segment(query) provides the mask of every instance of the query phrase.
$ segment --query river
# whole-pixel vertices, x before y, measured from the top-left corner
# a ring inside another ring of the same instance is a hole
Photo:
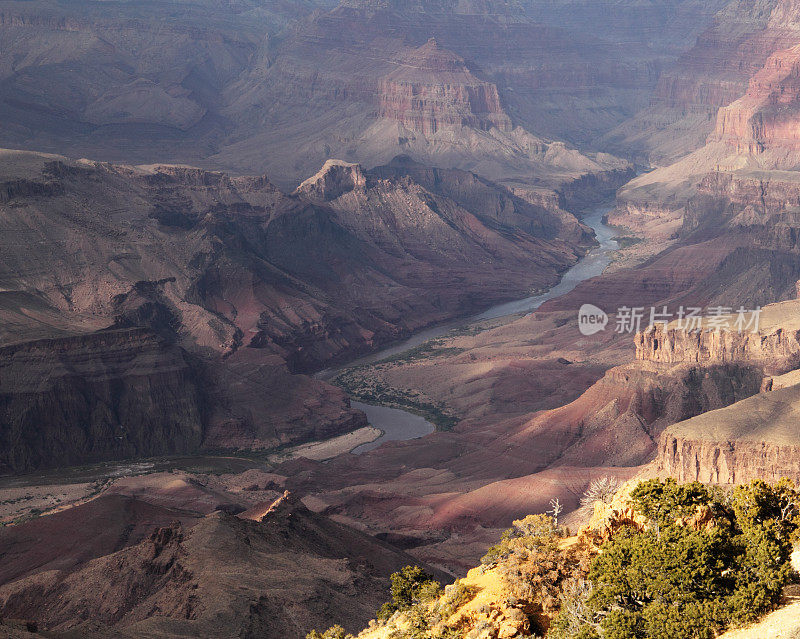
[[[599,245],[591,250],[577,263],[564,274],[560,282],[546,293],[496,305],[477,315],[452,321],[425,329],[404,340],[368,356],[358,359],[339,369],[324,371],[317,376],[323,379],[331,379],[343,369],[358,365],[369,364],[406,351],[432,339],[442,337],[455,328],[479,321],[532,312],[548,300],[559,297],[571,291],[581,282],[601,274],[610,262],[609,252],[617,248],[615,240],[616,231],[603,223],[603,218],[613,207],[613,203],[607,203],[592,210],[582,218],[583,223],[594,229]],[[357,455],[372,450],[389,441],[401,441],[419,438],[435,431],[434,425],[417,415],[399,409],[370,405],[354,401],[352,405],[366,414],[370,424],[384,433],[374,441],[355,448],[352,452]]]

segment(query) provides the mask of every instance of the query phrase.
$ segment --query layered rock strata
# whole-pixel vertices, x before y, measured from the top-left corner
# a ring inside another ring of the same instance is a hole
[[[784,477],[800,482],[800,443],[797,438],[796,429],[800,404],[800,387],[794,386],[758,395],[722,410],[712,412],[672,426],[664,432],[659,441],[658,456],[654,466],[658,472],[675,477],[681,481],[699,481],[716,484],[740,484],[755,480],[776,481]]]
[[[427,44],[411,53],[400,62],[397,69],[382,79],[379,85],[379,116],[398,121],[407,129],[429,136],[446,127],[469,127],[486,130],[493,128],[509,133],[512,128],[511,120],[503,111],[496,85],[474,78],[461,58],[450,52],[439,49],[433,38]]]

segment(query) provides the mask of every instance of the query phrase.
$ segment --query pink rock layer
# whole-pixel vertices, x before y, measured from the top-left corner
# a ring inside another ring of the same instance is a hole
[[[434,40],[430,40],[427,44],[413,51],[399,64],[398,69],[381,79],[379,86],[379,116],[401,122],[407,129],[430,136],[443,128],[466,126],[484,130],[494,127],[506,132],[512,129],[511,119],[503,111],[496,85],[475,78],[466,66],[463,59],[451,52],[440,49]]]

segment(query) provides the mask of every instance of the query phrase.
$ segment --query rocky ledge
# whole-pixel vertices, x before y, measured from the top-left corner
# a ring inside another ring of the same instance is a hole
[[[55,464],[65,465],[127,457],[186,453],[199,448],[203,435],[203,403],[199,375],[184,352],[144,329],[135,328],[24,343],[0,349],[0,471],[18,471]]]
[[[745,313],[741,333],[736,327],[740,317],[735,314],[725,316],[720,320],[727,323],[729,330],[712,330],[708,328],[691,332],[680,326],[675,322],[668,325],[658,324],[636,335],[636,359],[640,361],[656,362],[665,364],[690,363],[712,364],[737,362],[763,366],[765,370],[779,374],[795,369],[800,363],[800,320],[797,320],[800,301],[792,301],[771,305],[762,309],[757,332],[746,326],[753,314]]]
[[[725,408],[707,413],[669,427],[661,436],[655,466],[659,473],[675,477],[682,481],[699,481],[717,484],[738,484],[757,479],[774,482],[785,476],[800,482],[800,441],[797,436],[796,426],[800,410],[800,386],[787,388],[760,394]]]

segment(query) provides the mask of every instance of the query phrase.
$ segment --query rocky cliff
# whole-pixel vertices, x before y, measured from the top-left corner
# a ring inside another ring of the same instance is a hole
[[[288,170],[311,173],[332,156],[369,167],[383,164],[400,153],[434,166],[466,169],[498,182],[555,187],[584,175],[628,168],[626,164],[604,154],[583,154],[564,144],[544,138],[519,125],[512,127],[509,108],[513,93],[499,88],[520,78],[493,75],[487,57],[506,67],[508,52],[522,46],[541,53],[545,46],[532,43],[543,29],[506,2],[502,13],[506,29],[485,6],[471,14],[455,3],[440,6],[399,3],[351,3],[314,17],[269,53],[270,64],[251,69],[238,80],[224,115],[256,130],[253,135],[220,150],[214,161],[243,168],[256,162],[278,180],[286,180]],[[279,154],[264,156],[263,147],[281,149]],[[396,24],[404,24],[404,39],[397,38]],[[529,65],[517,52],[514,60]]]
[[[763,385],[763,373],[754,365],[687,365],[631,364],[610,369],[602,378],[573,402],[561,408],[542,412],[489,445],[489,449],[499,450],[512,445],[519,454],[538,461],[540,471],[549,466],[634,466],[647,462],[655,451],[657,438],[666,426],[704,412],[729,405],[759,392]]]
[[[744,170],[734,172],[715,171],[704,176],[698,186],[696,197],[688,202],[683,217],[684,222],[682,231],[685,235],[711,225],[722,225],[729,228],[748,228],[760,243],[772,238],[763,232],[770,230],[787,229],[797,224],[797,210],[800,206],[800,182],[793,171],[772,171]],[[775,244],[773,248],[793,249],[794,243]]]
[[[800,481],[800,447],[795,430],[800,402],[800,391],[796,385],[788,388],[760,394],[724,409],[708,413],[668,428],[660,437],[657,459],[653,466],[658,472],[675,477],[682,481],[699,481],[717,484],[738,484],[755,480],[776,481],[783,477],[791,478],[796,482]]]
[[[764,65],[750,80],[747,93],[718,112],[716,127],[708,140],[722,143],[731,148],[731,152],[740,155],[767,156],[758,158],[759,164],[765,168],[791,168],[796,165],[799,142],[796,130],[798,105],[800,105],[800,45],[775,52],[766,61]]]
[[[57,339],[28,342],[0,349],[0,471],[19,471],[53,464],[70,465],[130,457],[186,453],[198,450],[204,436],[206,407],[201,393],[202,373],[178,346],[168,344],[144,329],[128,329]]]
[[[636,211],[654,208],[664,211],[664,219],[680,217],[686,204],[698,191],[699,184],[709,172],[720,171],[735,173],[793,169],[797,163],[796,121],[798,47],[800,43],[800,7],[792,0],[773,0],[763,3],[733,3],[718,15],[715,26],[707,34],[710,38],[707,54],[693,53],[699,67],[686,69],[688,82],[698,83],[707,74],[717,77],[726,89],[712,99],[702,115],[691,115],[665,130],[662,150],[667,157],[656,158],[663,166],[630,182],[620,194],[623,207],[633,214],[626,216],[636,228]],[[639,230],[647,235],[644,220],[639,219]],[[655,115],[653,126],[663,128]],[[714,87],[715,83],[702,80],[702,84]],[[689,94],[703,93],[690,89]]]
[[[769,0],[757,3],[736,1],[716,4],[717,14],[689,49],[682,52],[676,63],[661,73],[648,107],[605,138],[612,150],[618,145],[639,150],[642,155],[654,164],[663,165],[676,161],[682,156],[703,146],[717,119],[717,111],[737,100],[747,91],[748,83],[774,53],[800,43],[800,35],[796,22],[797,8],[793,0]]]
[[[335,2],[330,0],[296,0],[267,5],[247,0],[223,6],[204,0],[183,3],[176,14],[172,0],[159,0],[147,8],[128,4],[113,16],[86,2],[69,11],[45,1],[9,2],[0,5],[0,41],[9,61],[0,64],[3,87],[0,115],[9,124],[0,135],[3,145],[115,161],[192,163],[244,173],[267,172],[283,189],[293,187],[332,156],[375,166],[402,152],[434,164],[474,169],[493,180],[525,174],[527,181],[559,182],[599,169],[576,154],[553,153],[533,163],[524,157],[550,141],[587,142],[632,115],[646,101],[664,63],[675,58],[710,17],[709,3],[675,0],[645,9],[637,1],[590,3],[561,0],[556,3],[462,3]],[[487,136],[488,129],[510,134],[512,121],[529,132],[527,136]],[[456,125],[468,131],[457,139],[440,133]],[[433,37],[440,47],[438,54],[425,44]],[[605,27],[587,33],[598,21]]]
[[[441,50],[433,38],[428,43],[408,54],[400,61],[396,70],[381,79],[378,92],[379,106],[379,116],[400,122],[406,129],[427,135],[434,134],[442,128],[466,126],[486,130],[494,127],[501,131],[510,132],[512,128],[511,120],[503,110],[496,85],[478,80],[467,68],[463,59],[450,52]]]
[[[736,362],[764,367],[767,371],[779,374],[795,369],[800,363],[800,325],[791,314],[796,312],[796,308],[788,308],[789,303],[780,306],[780,310],[773,306],[763,309],[760,328],[755,333],[744,325],[751,319],[749,312],[745,317],[742,333],[734,327],[739,318],[735,315],[724,318],[729,328],[719,331],[707,328],[689,333],[683,328],[660,324],[636,335],[636,360],[672,364],[681,363],[718,364]]]
[[[740,366],[756,366],[768,372],[760,392],[720,410],[713,410],[668,427],[659,439],[657,456],[653,466],[660,473],[674,476],[683,481],[699,481],[724,484],[744,483],[756,479],[775,481],[784,476],[800,480],[800,445],[793,430],[800,399],[797,383],[798,354],[797,339],[799,302],[795,300],[767,306],[763,312],[763,322],[757,334],[744,335],[708,332],[693,336],[681,337],[672,330],[658,330],[637,336],[637,356],[641,359],[667,361],[690,358],[694,360],[740,362]]]

